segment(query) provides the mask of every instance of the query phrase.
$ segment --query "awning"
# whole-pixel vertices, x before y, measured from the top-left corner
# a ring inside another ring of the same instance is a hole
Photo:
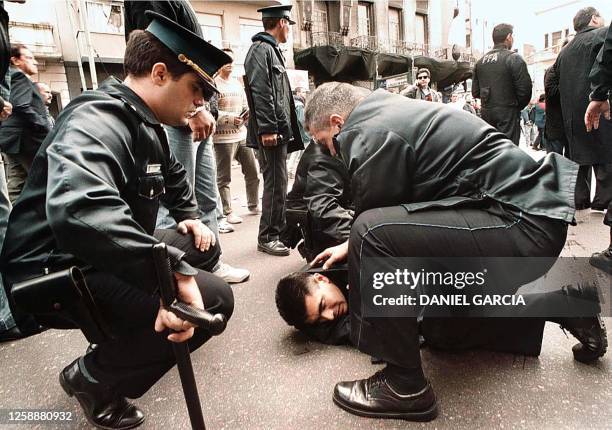
[[[316,86],[324,82],[335,81],[348,82],[373,79],[376,71],[375,52],[359,48],[349,47],[319,46],[297,51],[294,55],[294,61],[297,69],[307,70],[313,76]]]
[[[389,54],[379,53],[376,58],[377,58],[378,73],[380,77],[386,77],[410,72],[412,67],[412,57],[396,54]]]
[[[472,76],[472,69],[469,62],[458,62],[451,60],[438,60],[430,57],[420,56],[414,57],[414,67],[419,68],[428,68],[431,74],[431,81],[437,83],[437,87],[441,88],[464,81]]]

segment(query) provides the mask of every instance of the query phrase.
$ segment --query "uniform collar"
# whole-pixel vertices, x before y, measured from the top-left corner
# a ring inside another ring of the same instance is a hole
[[[146,103],[132,90],[123,83],[114,77],[112,75],[102,83],[99,89],[111,96],[119,99],[126,103],[126,104],[146,122],[152,125],[160,125],[160,123]]]

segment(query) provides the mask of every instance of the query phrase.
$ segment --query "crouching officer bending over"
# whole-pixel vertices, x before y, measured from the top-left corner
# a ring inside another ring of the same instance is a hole
[[[212,234],[201,224],[193,191],[188,184],[185,171],[171,153],[161,124],[183,126],[215,89],[211,76],[230,59],[225,54],[186,29],[156,13],[147,31],[134,31],[127,43],[124,66],[127,76],[123,83],[111,77],[97,90],[85,92],[70,103],[57,120],[56,128],[48,137],[35,157],[29,180],[11,215],[2,255],[3,269],[8,285],[76,265],[94,267],[85,275],[93,297],[115,336],[76,360],[61,372],[60,381],[65,391],[78,399],[90,423],[103,428],[123,429],[138,426],[144,419],[143,413],[125,399],[140,397],[175,364],[170,342],[188,341],[190,350],[195,350],[210,338],[211,334],[192,325],[160,307],[152,246],[162,240],[167,244],[178,295],[182,302],[230,318],[233,310],[233,295],[227,283],[207,272],[194,269],[189,263],[210,271],[218,259],[219,249]],[[169,208],[178,225],[177,231],[153,232],[160,199]],[[166,339],[165,328],[177,331]]]

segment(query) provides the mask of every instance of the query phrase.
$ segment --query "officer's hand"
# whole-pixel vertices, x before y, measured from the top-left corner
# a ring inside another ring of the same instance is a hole
[[[12,113],[12,104],[7,101],[4,101],[4,106],[1,112],[0,113],[0,120],[4,120],[8,118]]]
[[[211,113],[205,110],[199,110],[194,116],[189,119],[189,125],[192,131],[193,141],[201,141],[206,139],[215,132],[216,124],[215,120]]]
[[[337,263],[340,263],[346,261],[348,254],[348,240],[341,244],[334,247],[328,248],[322,252],[314,258],[310,265],[311,267],[315,267],[324,262],[322,269],[328,269]]]
[[[207,251],[211,245],[214,246],[216,242],[216,238],[213,232],[199,220],[184,220],[178,224],[177,231],[182,234],[192,233],[194,237],[194,244],[196,248],[203,252]]]
[[[263,146],[268,147],[272,147],[277,145],[277,136],[276,132],[271,134],[264,134],[260,135],[261,142]]]
[[[593,128],[598,130],[600,119],[602,113],[606,119],[610,120],[610,105],[608,100],[604,101],[591,101],[586,110],[584,120],[587,131],[588,132],[592,131]]]
[[[173,313],[164,309],[161,303],[155,323],[155,331],[160,332],[166,329],[171,329],[177,331],[177,333],[173,333],[168,336],[168,340],[179,343],[190,339],[194,333],[194,326],[193,324],[178,317]],[[204,309],[202,297],[194,277],[173,273],[177,282],[177,299],[195,308]]]

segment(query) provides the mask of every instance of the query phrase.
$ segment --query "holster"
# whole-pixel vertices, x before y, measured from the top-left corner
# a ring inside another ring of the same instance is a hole
[[[82,271],[78,267],[74,266],[64,270],[13,284],[11,292],[16,305],[24,311],[33,314],[41,324],[53,328],[80,328],[87,339],[90,343],[102,343],[112,338],[111,332],[100,312],[87,285]]]

